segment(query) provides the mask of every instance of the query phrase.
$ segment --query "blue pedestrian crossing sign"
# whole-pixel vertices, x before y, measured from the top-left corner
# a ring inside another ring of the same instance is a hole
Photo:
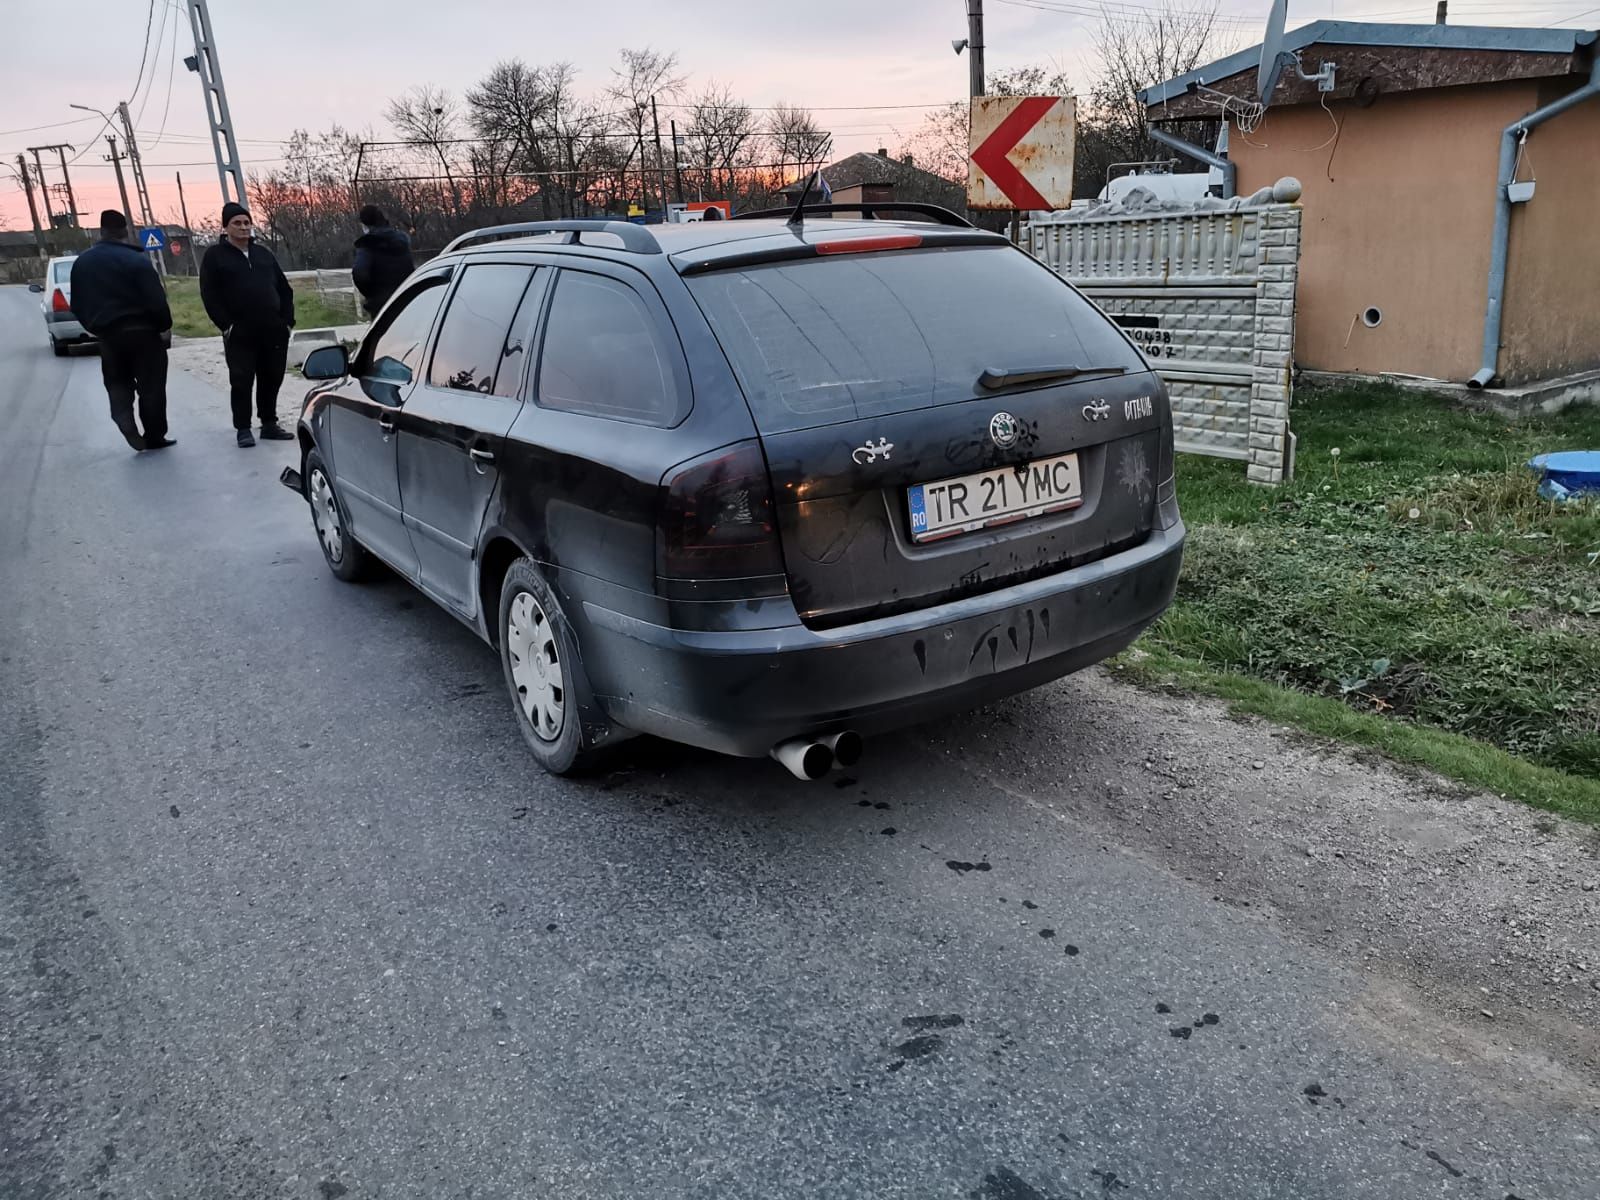
[[[165,248],[166,240],[163,232],[159,227],[142,228],[139,235],[139,243],[142,249],[149,251],[159,251]]]

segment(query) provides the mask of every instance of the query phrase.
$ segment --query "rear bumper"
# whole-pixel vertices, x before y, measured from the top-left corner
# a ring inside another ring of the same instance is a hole
[[[1015,694],[1101,661],[1123,649],[1166,610],[1176,590],[1185,529],[1180,523],[1130,550],[1063,573],[936,607],[820,632],[800,626],[725,634],[667,629],[587,603],[582,606],[581,638],[597,699],[613,719],[629,729],[736,755],[759,756],[789,737],[851,728],[867,734],[904,726]]]
[[[45,317],[46,330],[51,340],[61,343],[94,341],[93,336],[86,331],[76,317],[69,313],[46,312]]]

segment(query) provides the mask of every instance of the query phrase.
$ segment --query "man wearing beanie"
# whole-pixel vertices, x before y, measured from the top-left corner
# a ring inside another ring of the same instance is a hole
[[[166,294],[154,267],[137,247],[128,241],[128,223],[121,211],[107,210],[101,214],[100,241],[75,259],[71,273],[71,309],[79,321],[100,343],[102,374],[109,399],[112,419],[130,446],[136,451],[162,449],[175,443],[167,436],[166,387],[168,364],[164,335],[173,325]],[[134,417],[136,394],[139,422]]]
[[[364,309],[369,316],[375,316],[400,285],[413,272],[413,261],[409,237],[402,231],[393,227],[380,208],[369,203],[360,210],[359,219],[365,231],[354,243],[353,282],[362,297]]]
[[[278,425],[277,397],[285,373],[289,332],[295,321],[294,294],[272,252],[253,241],[253,218],[243,206],[230,202],[222,210],[223,239],[205,253],[200,269],[200,293],[208,316],[224,334],[226,359],[229,370],[232,412],[237,444],[242,448],[256,445],[251,432],[252,390],[262,438],[270,440],[292,440],[293,435]]]

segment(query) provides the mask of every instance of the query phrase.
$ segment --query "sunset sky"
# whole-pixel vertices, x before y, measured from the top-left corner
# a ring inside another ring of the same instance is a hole
[[[948,44],[966,33],[964,0],[810,0],[803,4],[612,0],[606,4],[457,0],[444,4],[397,0],[381,6],[329,3],[325,0],[211,0],[212,18],[241,152],[248,168],[270,168],[294,128],[323,129],[335,123],[389,137],[382,113],[388,99],[421,82],[463,93],[500,59],[574,63],[585,91],[602,90],[621,46],[677,51],[692,89],[713,78],[756,107],[784,101],[809,106],[834,137],[835,156],[900,143],[929,108],[966,95],[967,63]],[[101,118],[69,108],[74,102],[106,110],[129,96],[156,208],[164,220],[176,217],[175,173],[183,174],[191,216],[214,215],[219,195],[199,84],[181,60],[194,51],[186,15],[176,0],[77,0],[67,9],[19,1],[6,16],[10,46],[42,49],[10,56],[0,114],[0,225],[27,229],[27,210],[15,171],[16,155],[30,146],[67,141],[79,212],[91,215],[118,203]],[[1078,90],[1087,90],[1095,71],[1092,40],[1100,6],[1093,0],[987,0],[985,25],[990,69],[1040,62],[1065,69]],[[1600,25],[1600,11],[1579,0],[1451,0],[1451,20],[1458,24]],[[1435,0],[1303,0],[1290,4],[1290,27],[1326,16],[1429,23]],[[1257,42],[1268,0],[1220,0],[1224,32],[1235,47]],[[1146,12],[1159,0],[1113,0],[1118,9]],[[52,185],[61,181],[52,154],[45,163]],[[153,14],[144,66],[147,11]]]

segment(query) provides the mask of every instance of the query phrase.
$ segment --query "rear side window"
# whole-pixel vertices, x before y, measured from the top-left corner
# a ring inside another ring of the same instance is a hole
[[[681,417],[679,395],[669,357],[649,308],[632,288],[609,277],[564,269],[558,277],[543,341],[538,383],[538,402],[542,407],[655,425],[672,425]]]
[[[70,282],[71,269],[75,260],[69,260],[56,261],[52,266],[52,274],[51,281],[56,284],[66,283]]]
[[[686,280],[731,361],[761,429],[776,432],[959,402],[987,394],[977,384],[984,370],[1071,366],[1144,370],[1143,361],[1107,317],[1050,271],[1023,254],[1006,247],[957,247],[855,256],[823,257],[706,274]]]
[[[436,342],[427,382],[434,387],[502,394],[495,384],[502,371],[513,382],[522,361],[513,355],[508,366],[503,368],[512,321],[533,273],[531,265],[481,264],[467,267],[446,311]]]

